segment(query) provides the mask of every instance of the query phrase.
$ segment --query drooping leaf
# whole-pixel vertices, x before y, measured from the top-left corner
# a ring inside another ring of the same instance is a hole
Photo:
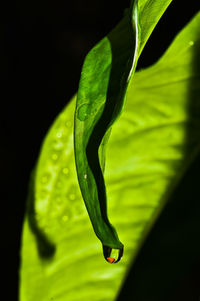
[[[193,157],[199,148],[200,134],[199,128],[200,124],[200,100],[199,96],[200,86],[200,62],[199,58],[200,46],[200,29],[199,25],[200,19],[199,13],[190,24],[180,33],[161,59],[153,66],[141,72],[137,72],[127,94],[127,102],[121,118],[114,126],[110,140],[107,147],[107,165],[105,170],[106,184],[108,188],[108,198],[114,198],[114,189],[109,197],[109,187],[117,182],[116,194],[113,202],[120,213],[124,202],[131,205],[124,208],[125,218],[132,220],[136,225],[131,229],[134,239],[142,235],[144,241],[145,235],[168,200],[173,190],[178,184],[185,171],[189,166]],[[118,215],[111,207],[110,214],[113,222]],[[123,237],[123,227],[120,223],[118,227],[121,237]],[[148,215],[146,227],[142,223],[142,219]],[[123,151],[116,151],[117,145],[123,147]],[[127,247],[134,242],[124,240]],[[141,242],[136,246],[139,250]]]
[[[200,139],[200,121],[199,117],[200,101],[199,97],[200,89],[199,55],[200,49],[200,13],[194,19],[175,40],[169,49],[156,65],[137,73],[128,90],[126,106],[123,113],[113,129],[107,148],[107,160],[105,172],[105,178],[108,196],[108,210],[111,220],[115,224],[126,247],[123,259],[119,264],[109,265],[102,258],[100,245],[91,228],[80,193],[76,176],[73,149],[73,115],[75,108],[75,99],[68,105],[58,117],[49,131],[43,144],[38,162],[31,181],[27,213],[23,229],[21,275],[20,301],[44,301],[48,300],[65,301],[90,300],[99,301],[114,300],[121,285],[125,274],[142,241],[151,221],[166,201],[171,190],[177,183],[199,143]]]
[[[85,60],[79,87],[76,106],[75,119],[75,152],[77,172],[82,195],[96,235],[101,241],[103,245],[104,253],[105,258],[116,262],[120,259],[123,251],[123,245],[119,240],[118,236],[114,228],[109,222],[107,214],[107,209],[106,190],[101,166],[105,164],[99,161],[105,161],[105,148],[108,140],[107,138],[111,130],[111,127],[121,112],[124,102],[127,87],[134,73],[139,56],[148,38],[159,19],[171,0],[163,1],[140,1],[134,0],[131,4],[130,8],[118,26],[106,37],[101,41],[90,51]],[[120,250],[116,257],[111,256],[111,252],[112,248]],[[101,153],[100,160],[99,159],[99,148]]]

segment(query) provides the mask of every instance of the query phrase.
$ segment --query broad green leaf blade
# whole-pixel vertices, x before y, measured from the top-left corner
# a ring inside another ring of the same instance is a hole
[[[200,208],[199,172],[200,168],[200,153],[198,149],[198,154],[193,158],[189,168],[182,178],[179,184],[175,189],[173,193],[144,242],[136,258],[130,267],[123,286],[116,301],[147,301],[167,301],[171,300],[176,301],[199,300],[199,286],[197,283],[197,272],[199,268],[200,240],[198,239],[200,234],[200,220],[199,216]],[[200,113],[198,109],[199,118]]]
[[[128,91],[127,102],[124,112],[113,128],[107,151],[107,163],[105,175],[108,197],[108,209],[111,220],[117,227],[126,247],[123,259],[118,265],[110,265],[102,259],[100,244],[92,231],[80,192],[76,176],[73,149],[73,114],[75,107],[75,99],[68,105],[58,117],[51,128],[42,147],[29,197],[29,204],[23,231],[21,258],[21,273],[20,301],[44,301],[48,300],[65,301],[91,300],[98,301],[110,301],[115,299],[119,290],[126,272],[136,253],[149,227],[151,220],[167,200],[169,194],[188,163],[195,150],[199,146],[200,136],[199,100],[200,87],[199,60],[200,44],[200,15],[199,13],[175,40],[170,48],[157,64],[146,70],[136,73],[135,78]]]
[[[95,232],[97,236],[101,241],[104,247],[104,254],[105,258],[110,258],[110,253],[105,250],[118,249],[123,249],[123,244],[119,241],[118,236],[114,228],[110,223],[108,219],[107,212],[106,188],[104,182],[102,166],[105,161],[105,150],[108,133],[110,133],[112,125],[120,114],[123,106],[127,87],[130,80],[134,73],[139,55],[150,34],[170,1],[163,1],[162,5],[158,4],[158,0],[153,4],[149,1],[136,1],[131,2],[131,8],[117,27],[91,50],[87,56],[84,63],[78,92],[75,116],[75,148],[76,164],[79,183],[84,201]],[[147,27],[146,22],[147,14],[150,20]],[[101,153],[99,161],[99,152]]]

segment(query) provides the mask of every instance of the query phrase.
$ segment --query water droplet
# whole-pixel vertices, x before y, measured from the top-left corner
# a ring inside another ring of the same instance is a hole
[[[41,179],[41,182],[44,184],[46,184],[49,180],[51,176],[50,173],[47,173],[43,174],[43,175]]]
[[[43,184],[47,183],[48,180],[47,177],[43,176],[42,178],[42,182]]]
[[[43,200],[47,198],[49,193],[50,192],[46,189],[44,189],[41,187],[42,188],[38,190],[36,194],[36,199],[41,200]]]
[[[69,195],[69,199],[73,201],[74,199],[75,201],[75,197],[76,197],[74,193],[72,193]]]
[[[91,110],[91,106],[88,104],[83,104],[83,106],[82,104],[78,110],[78,118],[81,122],[82,121],[86,120],[89,116]]]
[[[192,42],[191,40],[189,43],[190,46],[193,46],[194,44],[193,40]]]
[[[63,144],[62,140],[54,139],[52,142],[52,148],[56,151],[54,152],[58,151],[58,153],[61,149],[62,151],[63,145]]]
[[[68,175],[69,173],[69,169],[66,167],[62,169],[63,174]]]
[[[55,153],[53,153],[51,157],[52,159],[52,160],[56,161],[58,159],[58,155]]]
[[[62,218],[63,222],[66,222],[68,220],[68,216],[66,215],[65,214]]]
[[[70,121],[66,121],[65,125],[67,128],[71,128],[72,124],[72,122]]]
[[[55,184],[55,187],[58,189],[62,188],[62,186],[63,186],[61,181],[58,180]]]
[[[78,216],[82,215],[83,211],[84,211],[82,207],[81,208],[80,204],[77,204],[77,205],[73,207],[75,216],[80,217]]]
[[[121,258],[123,255],[123,248],[121,249],[114,249],[107,246],[103,246],[103,250],[104,258],[105,258],[107,262],[111,263],[115,263],[119,262]]]
[[[58,204],[59,204],[63,201],[62,200],[60,196],[56,196],[55,198],[55,202]]]
[[[56,134],[57,138],[61,138],[62,136],[62,132],[59,132]]]
[[[84,179],[87,179],[87,174],[84,174]]]

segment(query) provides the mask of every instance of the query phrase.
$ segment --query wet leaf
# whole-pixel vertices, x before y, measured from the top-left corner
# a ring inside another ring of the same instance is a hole
[[[150,34],[164,11],[171,1],[132,1],[131,6],[118,26],[92,49],[87,56],[84,63],[77,97],[75,117],[75,152],[77,172],[80,186],[83,198],[96,235],[101,241],[105,249],[115,249],[123,251],[123,244],[121,243],[115,230],[108,219],[106,189],[103,174],[103,169],[105,162],[105,151],[112,125],[119,116],[123,107],[127,89],[135,70],[139,56]]]
[[[193,20],[178,36],[162,58],[153,66],[136,74],[128,89],[127,100],[123,113],[114,126],[107,148],[107,161],[105,171],[105,179],[108,197],[108,211],[111,221],[116,225],[123,242],[126,247],[123,259],[117,265],[109,265],[102,257],[101,243],[97,240],[89,221],[80,192],[76,175],[73,146],[73,115],[75,108],[75,97],[58,117],[50,129],[43,144],[37,165],[32,175],[28,200],[27,212],[23,232],[21,258],[21,274],[20,301],[44,301],[48,300],[65,301],[90,300],[99,301],[114,300],[122,284],[123,279],[145,236],[157,216],[168,199],[171,192],[177,185],[182,175],[199,147],[200,135],[200,120],[199,116],[200,106],[200,63],[199,59],[200,43],[200,13]]]

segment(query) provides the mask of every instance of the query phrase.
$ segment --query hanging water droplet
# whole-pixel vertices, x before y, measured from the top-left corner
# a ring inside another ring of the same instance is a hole
[[[88,104],[83,104],[83,106],[82,104],[78,110],[78,118],[81,122],[82,121],[86,120],[89,116],[91,108],[92,107]]]
[[[193,46],[194,44],[193,40],[192,42],[191,40],[189,43],[190,46]]]
[[[103,250],[104,258],[105,258],[107,262],[111,263],[115,263],[119,262],[121,258],[123,255],[123,248],[121,249],[117,249],[111,248],[107,246],[103,246]]]

